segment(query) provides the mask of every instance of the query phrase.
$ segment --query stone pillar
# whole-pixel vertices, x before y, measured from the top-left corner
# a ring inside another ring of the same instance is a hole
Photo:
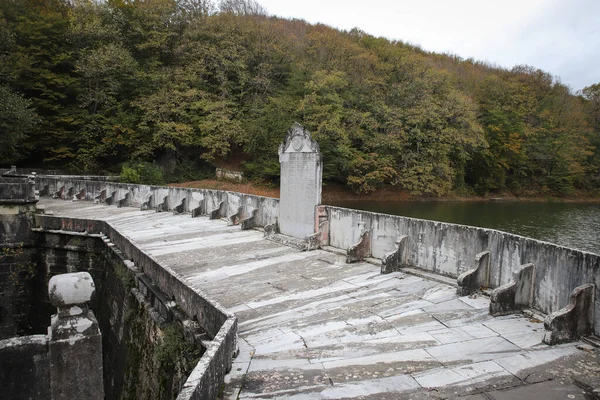
[[[104,399],[102,353],[102,340],[97,320],[87,304],[95,294],[95,286],[90,274],[85,272],[58,275],[51,278],[49,284],[49,292],[50,302],[59,309],[57,314],[52,316],[49,332],[50,378],[51,398],[55,400],[64,399]]]
[[[321,203],[322,175],[322,161],[318,143],[311,139],[310,133],[296,122],[287,132],[284,142],[279,147],[279,159],[281,166],[279,215],[279,232],[285,235],[303,239],[315,233],[315,207]]]

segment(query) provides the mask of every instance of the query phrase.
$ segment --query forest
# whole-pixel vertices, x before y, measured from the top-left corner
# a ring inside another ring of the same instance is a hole
[[[390,186],[420,196],[516,194],[566,196],[578,193],[600,197],[600,82],[575,93],[549,73],[525,64],[508,69],[452,55],[427,52],[417,46],[372,36],[360,30],[340,31],[324,25],[274,17],[253,0],[60,0],[1,0],[0,9],[0,164],[62,169],[77,173],[129,173],[130,179],[152,183],[195,180],[214,175],[215,166],[241,170],[252,182],[275,183],[279,180],[278,145],[295,120],[308,128],[321,147],[325,182],[344,185],[356,193],[370,193]]]

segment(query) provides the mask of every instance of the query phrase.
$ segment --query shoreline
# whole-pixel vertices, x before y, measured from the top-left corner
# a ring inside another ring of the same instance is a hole
[[[467,196],[449,195],[440,197],[422,196],[414,196],[402,190],[387,188],[367,194],[357,194],[340,184],[323,184],[322,201],[325,203],[333,201],[352,202],[370,201],[375,202],[502,202],[584,203],[600,204],[600,198],[580,193],[575,195],[562,197],[534,195],[530,196],[517,196],[510,193],[498,194],[491,196]],[[223,180],[211,179],[176,183],[169,183],[168,186],[232,191],[268,197],[279,198],[279,188],[266,185],[260,185],[250,182],[244,182],[240,183]]]

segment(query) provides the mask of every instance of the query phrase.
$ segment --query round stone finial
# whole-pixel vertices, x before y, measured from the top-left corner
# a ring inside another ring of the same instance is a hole
[[[76,273],[72,273],[57,275],[50,279],[48,289],[50,301],[53,305],[60,308],[86,303],[90,301],[95,292],[95,286],[91,275],[87,272],[80,272]]]

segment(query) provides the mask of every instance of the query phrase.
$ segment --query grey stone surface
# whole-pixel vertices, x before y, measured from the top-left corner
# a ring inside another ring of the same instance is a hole
[[[315,207],[321,203],[322,173],[322,163],[318,143],[310,138],[310,133],[296,122],[288,131],[283,143],[279,146],[279,160],[281,165],[280,188],[280,201],[278,225],[282,234],[302,239],[315,233]]]
[[[488,314],[489,300],[484,296],[459,297],[455,293],[455,287],[399,272],[381,275],[378,266],[362,262],[346,264],[344,255],[321,250],[302,252],[265,239],[262,232],[253,230],[243,231],[222,221],[163,214],[44,199],[46,207],[58,216],[68,215],[74,218],[99,218],[108,222],[155,260],[176,273],[191,286],[206,293],[239,317],[240,353],[234,364],[224,392],[232,398],[285,398],[308,399],[342,398],[387,399],[407,398],[418,399],[450,398],[528,383],[534,371],[544,371],[591,353],[578,348],[579,344],[551,347],[541,343],[542,323],[520,315],[493,317]],[[585,374],[589,367],[572,363],[570,368],[577,373]]]

